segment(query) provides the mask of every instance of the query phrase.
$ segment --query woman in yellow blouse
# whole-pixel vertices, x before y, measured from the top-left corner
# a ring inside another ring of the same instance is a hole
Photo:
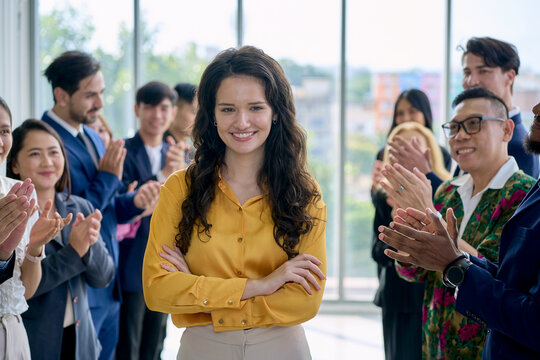
[[[321,303],[325,281],[326,265],[325,233],[326,211],[318,185],[306,171],[306,137],[296,121],[292,90],[279,63],[253,46],[221,52],[203,73],[198,92],[199,109],[195,121],[193,134],[196,151],[194,162],[188,169],[173,173],[162,187],[158,204],[153,215],[143,269],[143,286],[146,303],[151,310],[171,313],[175,326],[186,327],[177,359],[311,359],[309,349],[301,323],[315,316]]]

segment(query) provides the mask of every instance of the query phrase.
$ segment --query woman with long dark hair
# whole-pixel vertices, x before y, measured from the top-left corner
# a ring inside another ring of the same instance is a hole
[[[87,298],[87,285],[99,288],[106,287],[114,278],[114,263],[99,235],[101,216],[100,210],[94,210],[90,202],[82,198],[70,194],[70,177],[65,148],[57,132],[44,121],[28,119],[13,131],[13,146],[7,160],[7,175],[15,179],[31,178],[36,190],[39,207],[46,212],[52,212],[65,219],[64,226],[54,233],[53,240],[46,244],[44,251],[46,256],[40,263],[42,277],[32,298],[28,300],[28,310],[22,314],[24,325],[27,330],[32,359],[98,359],[101,348],[93,324]]]
[[[380,171],[383,165],[392,163],[388,144],[378,152],[374,173],[372,192],[372,200],[375,210],[373,223],[372,256],[377,265],[379,285],[373,302],[382,309],[383,334],[386,359],[397,360],[412,360],[421,358],[422,337],[421,322],[422,301],[424,292],[424,285],[410,283],[400,278],[396,271],[394,261],[385,255],[383,251],[389,247],[377,238],[377,228],[381,225],[387,226],[392,220],[392,212],[395,204],[389,203],[386,191],[378,184],[382,178]],[[438,145],[432,133],[432,114],[428,96],[423,92],[416,89],[410,89],[401,93],[397,99],[395,104],[392,124],[388,135],[387,144],[399,136],[405,139],[404,132],[414,130],[414,139],[420,147],[421,140],[425,143],[423,151],[429,147],[431,161],[438,175],[446,179],[450,177],[448,172],[451,162],[451,158],[448,152]]]
[[[423,91],[416,89],[410,89],[402,92],[395,101],[392,123],[388,132],[388,137],[396,126],[406,122],[416,122],[422,125],[432,132],[433,118],[430,102],[428,97]],[[381,174],[383,155],[386,145],[378,151],[373,169],[373,180],[371,192],[373,196],[376,187],[382,178]],[[445,168],[450,169],[452,159],[449,153],[444,147],[439,147],[443,155]]]
[[[242,47],[221,52],[207,68],[202,77],[198,92],[199,109],[195,121],[193,134],[196,151],[194,162],[188,169],[174,173],[162,187],[158,204],[153,215],[143,269],[143,288],[148,307],[153,310],[171,313],[177,327],[186,327],[178,355],[178,359],[225,358],[264,359],[311,359],[309,349],[301,323],[315,316],[322,300],[326,268],[325,231],[326,209],[318,185],[306,170],[306,137],[296,121],[292,90],[279,63],[255,47]]]

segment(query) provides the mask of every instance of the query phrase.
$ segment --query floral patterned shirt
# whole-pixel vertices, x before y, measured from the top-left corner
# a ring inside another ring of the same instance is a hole
[[[487,329],[455,311],[455,304],[454,289],[446,288],[442,281],[442,273],[430,271],[414,266],[403,266],[397,262],[396,268],[399,275],[406,280],[414,282],[426,281],[426,287],[422,310],[423,332],[423,359],[481,359]],[[462,239],[478,250],[479,257],[485,257],[491,261],[498,261],[499,239],[504,225],[511,217],[526,194],[534,184],[536,180],[520,171],[514,173],[500,189],[487,189],[475,209],[463,233]],[[444,214],[448,208],[452,208],[457,219],[458,229],[461,224],[464,214],[463,205],[456,186],[451,184],[451,180],[443,183],[438,189],[434,198],[434,205],[437,210]]]

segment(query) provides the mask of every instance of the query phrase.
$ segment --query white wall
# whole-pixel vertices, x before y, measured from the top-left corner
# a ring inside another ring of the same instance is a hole
[[[32,106],[33,100],[32,73],[33,61],[31,41],[33,28],[30,21],[34,1],[28,0],[0,0],[0,94],[6,101],[10,107],[13,117],[13,128],[29,117],[34,116]]]

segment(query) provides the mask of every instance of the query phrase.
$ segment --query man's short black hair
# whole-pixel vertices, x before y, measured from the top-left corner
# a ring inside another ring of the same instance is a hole
[[[178,83],[174,88],[178,96],[178,101],[180,101],[188,103],[192,103],[195,97],[196,91],[196,86],[192,84],[188,83]]]
[[[169,86],[164,83],[157,81],[153,81],[146,84],[137,90],[136,97],[136,104],[139,105],[142,103],[149,105],[155,106],[159,104],[166,98],[170,100],[172,105],[175,105],[177,98],[177,94]]]
[[[474,88],[467,89],[460,93],[456,97],[452,102],[452,110],[461,103],[466,100],[471,99],[481,98],[489,100],[493,111],[498,116],[504,119],[508,119],[508,109],[506,105],[503,100],[488,90],[483,88],[476,87]]]
[[[59,87],[68,93],[70,96],[78,90],[80,81],[89,76],[96,74],[100,69],[100,63],[93,57],[89,54],[78,51],[68,51],[63,53],[58,57],[45,69],[44,74],[51,85],[53,90],[57,87]]]
[[[516,47],[512,44],[503,41],[488,37],[473,37],[468,40],[465,48],[458,46],[458,49],[464,51],[462,57],[462,61],[467,54],[472,54],[483,58],[485,65],[489,67],[500,67],[505,72],[511,69],[515,71],[516,75],[519,73],[520,61]]]

